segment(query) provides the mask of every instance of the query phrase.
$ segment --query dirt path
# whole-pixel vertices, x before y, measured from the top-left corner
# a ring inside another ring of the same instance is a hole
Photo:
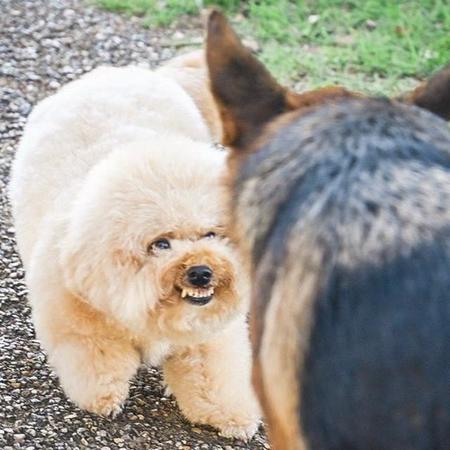
[[[36,101],[54,91],[61,85],[100,64],[126,65],[131,63],[154,66],[174,55],[174,50],[168,44],[176,39],[199,41],[201,30],[194,28],[163,33],[143,29],[137,20],[99,11],[74,0],[0,0],[0,448],[4,450],[21,449],[185,449],[263,449],[268,447],[263,436],[258,435],[249,444],[221,438],[211,429],[192,426],[182,419],[173,399],[164,396],[158,372],[152,369],[142,369],[132,385],[130,397],[125,405],[124,412],[115,420],[104,419],[79,410],[67,401],[45,359],[34,336],[21,264],[14,248],[14,230],[11,225],[6,193],[10,164],[27,116]]]

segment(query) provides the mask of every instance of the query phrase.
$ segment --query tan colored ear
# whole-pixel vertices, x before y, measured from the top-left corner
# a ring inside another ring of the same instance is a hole
[[[429,111],[447,120],[450,120],[450,64],[447,64],[444,68],[432,76],[431,78],[420,85],[413,91],[405,94],[399,97],[399,100],[404,102],[413,104]]]
[[[276,82],[264,66],[242,44],[222,13],[214,9],[209,16],[207,24],[207,35],[206,54],[212,92],[218,105],[223,125],[223,144],[238,147],[243,147],[252,140],[262,126],[276,116],[290,109],[285,98],[286,90]]]

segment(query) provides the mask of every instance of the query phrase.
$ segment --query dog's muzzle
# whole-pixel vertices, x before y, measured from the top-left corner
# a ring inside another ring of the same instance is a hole
[[[214,293],[214,288],[211,284],[213,276],[213,272],[210,267],[203,265],[190,267],[186,272],[186,278],[191,287],[183,288],[181,296],[192,304],[199,305],[204,305],[210,302]]]

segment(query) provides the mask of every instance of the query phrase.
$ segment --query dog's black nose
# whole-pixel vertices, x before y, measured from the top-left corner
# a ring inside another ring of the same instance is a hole
[[[193,266],[188,269],[187,273],[187,277],[190,283],[194,286],[199,287],[203,287],[207,286],[210,282],[213,274],[212,270],[207,266],[203,265]]]

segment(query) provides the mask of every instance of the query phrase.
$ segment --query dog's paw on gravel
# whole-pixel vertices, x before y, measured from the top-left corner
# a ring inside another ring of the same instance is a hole
[[[128,396],[128,384],[120,385],[110,386],[108,390],[105,390],[90,401],[85,404],[78,404],[81,408],[101,416],[114,418],[122,412],[123,405]]]
[[[224,437],[230,438],[234,438],[242,440],[247,442],[247,441],[251,440],[257,431],[259,427],[259,422],[251,422],[253,423],[238,426],[238,425],[225,426],[220,428],[219,434]]]

